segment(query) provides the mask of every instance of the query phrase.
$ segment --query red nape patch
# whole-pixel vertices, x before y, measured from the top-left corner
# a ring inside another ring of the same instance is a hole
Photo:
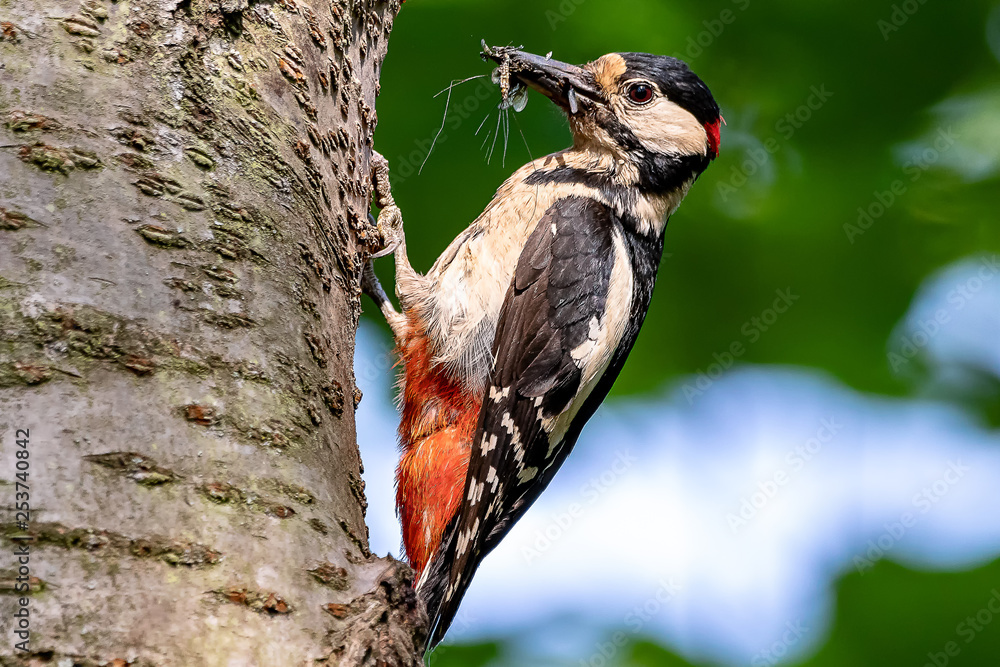
[[[710,122],[704,124],[708,139],[709,154],[711,159],[715,159],[719,155],[720,141],[721,125],[725,123],[724,119],[721,116],[714,121]]]

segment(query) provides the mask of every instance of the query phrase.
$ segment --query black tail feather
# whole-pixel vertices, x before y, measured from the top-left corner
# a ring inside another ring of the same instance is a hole
[[[449,600],[444,599],[451,579],[451,566],[453,558],[453,545],[457,522],[454,518],[446,529],[440,546],[427,566],[428,570],[418,587],[418,594],[425,604],[429,620],[427,651],[433,650],[446,634],[457,612],[469,582],[462,582],[455,594]]]

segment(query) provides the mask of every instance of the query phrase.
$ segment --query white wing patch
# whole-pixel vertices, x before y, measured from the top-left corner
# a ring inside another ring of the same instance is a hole
[[[551,457],[584,402],[605,371],[624,334],[631,308],[634,283],[629,257],[620,228],[614,227],[613,232],[614,259],[604,315],[598,322],[596,317],[591,321],[588,339],[570,353],[581,370],[580,388],[565,410],[555,417],[542,419],[542,425],[548,436],[550,445],[547,458]]]
[[[578,366],[582,367],[587,359],[594,353],[594,349],[600,336],[601,330],[601,324],[599,318],[595,316],[591,318],[589,325],[588,339],[579,345],[570,352],[571,357]]]

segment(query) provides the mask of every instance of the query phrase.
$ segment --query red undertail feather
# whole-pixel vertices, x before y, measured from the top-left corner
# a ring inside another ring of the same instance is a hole
[[[407,334],[399,350],[404,372],[401,421],[399,431],[402,453],[397,472],[397,508],[402,526],[404,546],[411,566],[420,574],[437,549],[444,530],[459,508],[469,462],[470,441],[474,434],[481,401],[450,379],[432,363],[433,354],[422,324],[410,313],[410,319]]]

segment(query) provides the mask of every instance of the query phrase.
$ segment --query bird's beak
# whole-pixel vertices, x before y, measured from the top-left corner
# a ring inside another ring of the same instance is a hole
[[[484,42],[482,55],[502,65],[506,59],[511,77],[544,94],[572,115],[576,114],[583,108],[604,99],[598,89],[594,75],[584,68],[545,57],[532,54],[510,47],[487,47]]]

